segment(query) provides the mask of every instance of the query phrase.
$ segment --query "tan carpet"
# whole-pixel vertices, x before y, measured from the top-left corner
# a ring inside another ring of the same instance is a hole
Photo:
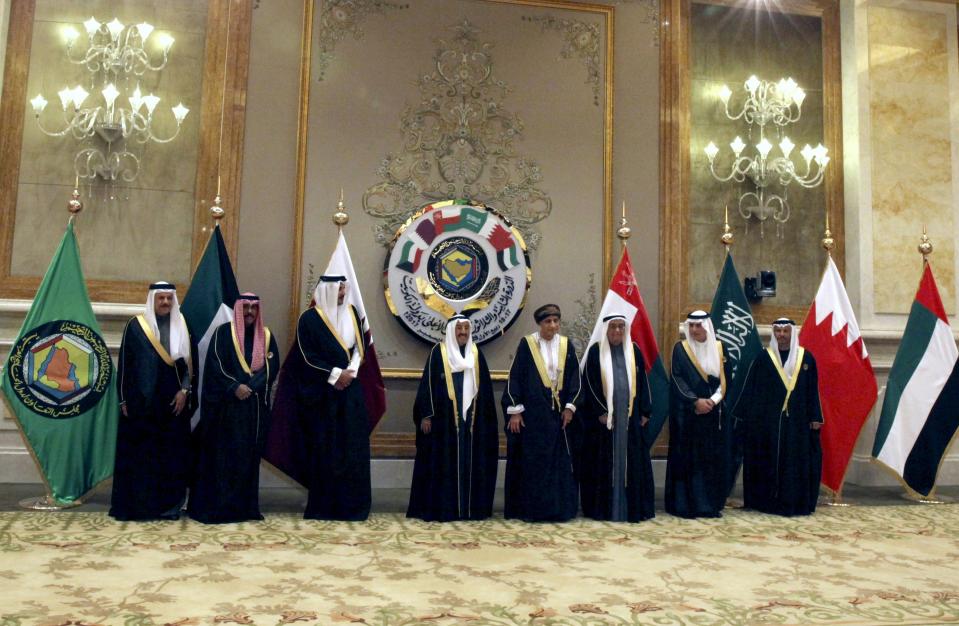
[[[787,519],[734,510],[718,520],[690,521],[665,516],[637,525],[577,521],[560,525],[531,525],[500,520],[442,525],[408,521],[399,515],[377,514],[364,524],[306,522],[293,515],[272,515],[263,523],[207,527],[190,521],[120,525],[101,513],[0,513],[0,626],[43,624],[304,624],[360,623],[382,626],[422,624],[664,624],[933,624],[959,622],[959,505],[823,508],[811,518]]]

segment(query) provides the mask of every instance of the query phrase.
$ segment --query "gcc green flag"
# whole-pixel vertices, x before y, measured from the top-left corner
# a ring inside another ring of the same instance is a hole
[[[114,367],[91,306],[81,268],[72,222],[66,230],[6,361],[2,378],[2,389],[9,411],[18,424],[26,444],[38,466],[51,498],[61,504],[75,503],[113,473],[119,408],[114,380]]]

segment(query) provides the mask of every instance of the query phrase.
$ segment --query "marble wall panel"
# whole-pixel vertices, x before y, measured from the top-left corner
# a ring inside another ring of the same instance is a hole
[[[37,0],[27,91],[30,98],[40,92],[50,101],[41,119],[48,130],[60,129],[65,124],[56,92],[62,87],[82,84],[90,93],[86,107],[102,101],[87,69],[70,63],[66,57],[63,31],[70,25],[81,33],[74,52],[85,49],[87,39],[81,23],[92,15],[104,23],[116,17],[125,24],[147,21],[155,26],[155,33],[167,32],[175,38],[167,66],[159,73],[148,71],[117,84],[122,93],[139,85],[143,93],[156,93],[161,99],[154,114],[153,133],[162,138],[170,137],[177,128],[169,107],[181,102],[191,110],[174,142],[133,144],[140,159],[140,174],[132,184],[110,186],[101,181],[80,184],[85,208],[78,225],[87,279],[152,281],[159,271],[171,281],[184,282],[189,278],[204,55],[207,3],[183,0],[148,2],[104,0],[65,3],[52,0]],[[84,145],[70,137],[48,137],[39,131],[30,105],[24,114],[24,130],[11,270],[13,275],[40,276],[57,242],[44,235],[52,225],[61,223],[73,178],[75,153]],[[147,50],[158,59],[154,34],[148,41]]]
[[[935,237],[934,265],[944,305],[950,314],[956,311],[955,238],[955,199],[953,191],[952,137],[953,133],[950,108],[949,37],[956,38],[955,29],[950,29],[942,13],[901,7],[872,5],[867,11],[872,193],[872,242],[875,313],[907,313],[911,304],[920,265],[914,247],[924,224]],[[904,274],[904,268],[916,268]]]
[[[711,176],[703,149],[711,140],[722,150],[716,160],[717,173],[728,173],[733,156],[728,144],[737,134],[749,142],[747,125],[727,119],[717,95],[722,84],[726,84],[735,92],[731,104],[742,101],[743,83],[752,73],[767,81],[792,76],[807,92],[800,120],[784,131],[800,149],[805,143],[818,144],[823,137],[822,55],[821,24],[819,18],[757,11],[694,3],[692,7],[691,44],[690,220],[689,297],[696,302],[710,302],[714,293],[722,259],[721,235],[724,205],[729,205],[730,224],[737,238],[733,250],[740,276],[754,275],[761,269],[774,269],[778,276],[778,290],[774,305],[806,307],[813,297],[824,261],[818,244],[824,224],[825,202],[822,186],[808,191],[793,184],[787,191],[792,213],[784,228],[778,230],[771,219],[761,226],[756,219],[745,220],[737,212],[738,197],[748,186],[730,182],[720,183]],[[778,143],[780,135],[766,127],[771,142]]]

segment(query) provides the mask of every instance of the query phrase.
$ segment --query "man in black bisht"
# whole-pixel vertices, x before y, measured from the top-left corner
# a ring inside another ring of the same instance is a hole
[[[798,337],[793,320],[781,318],[773,322],[773,336],[766,351],[757,356],[747,376],[743,392],[734,411],[745,429],[743,483],[744,507],[778,515],[805,515],[814,513],[819,493],[822,455],[819,438],[823,420],[818,391],[818,375],[815,360],[811,354],[798,345]]]
[[[534,311],[534,319],[539,326],[539,331],[525,337],[520,342],[510,369],[507,388],[502,397],[502,404],[506,418],[507,458],[505,485],[505,517],[534,521],[565,521],[575,517],[578,509],[577,490],[567,429],[573,417],[580,388],[579,368],[575,350],[568,338],[559,334],[561,311],[556,304],[547,304]]]
[[[117,382],[121,406],[110,515],[119,520],[178,519],[189,479],[190,437],[190,419],[195,409],[192,393],[193,350],[185,321],[180,313],[174,284],[160,282],[150,285],[144,313],[130,320],[124,329],[119,356]]]
[[[314,292],[315,306],[301,314],[297,326],[292,355],[285,365],[281,385],[290,384],[295,390],[294,401],[298,432],[302,433],[306,456],[305,471],[309,494],[304,518],[358,521],[368,519],[371,502],[369,423],[361,382],[356,376],[364,355],[364,343],[358,314],[355,308],[345,302],[347,288],[345,276],[323,275]]]
[[[279,369],[279,356],[275,341],[261,317],[259,297],[251,293],[243,293],[234,305],[234,320],[219,326],[210,340],[203,376],[201,419],[194,432],[198,457],[189,502],[189,517],[205,523],[224,523],[263,519],[258,504],[260,458],[268,430],[271,389]]]
[[[611,315],[604,318],[601,340],[588,349],[583,372],[583,389],[580,408],[576,415],[582,426],[583,440],[579,469],[582,509],[585,516],[600,520],[637,522],[655,517],[653,475],[645,429],[651,410],[651,399],[642,352],[631,340],[624,315]]]
[[[722,343],[716,340],[709,315],[701,310],[689,315],[683,327],[685,341],[677,342],[672,351],[669,435],[665,499],[667,513],[683,517],[719,517],[727,496],[728,447],[724,443],[724,431],[733,425],[722,402],[726,391],[726,381],[730,379],[729,363],[724,357]]]
[[[448,521],[460,519],[486,519],[492,514],[498,459],[498,436],[497,419],[490,375],[484,355],[473,343],[471,321],[463,315],[455,315],[448,321],[444,341],[433,346],[423,371],[414,407],[414,421],[417,427],[416,442],[417,449],[407,516],[428,521]]]

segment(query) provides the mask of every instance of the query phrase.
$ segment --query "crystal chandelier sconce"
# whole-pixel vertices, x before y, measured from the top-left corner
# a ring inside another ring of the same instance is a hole
[[[789,185],[796,184],[804,188],[812,188],[821,184],[829,161],[828,150],[821,142],[814,148],[807,143],[799,153],[805,165],[801,166],[792,158],[795,145],[785,133],[787,127],[799,121],[805,93],[791,77],[774,83],[751,76],[744,83],[745,99],[741,107],[731,107],[730,103],[733,93],[726,84],[721,87],[718,95],[723,104],[726,117],[731,120],[742,120],[748,125],[747,140],[757,139],[751,146],[738,135],[729,145],[733,153],[733,161],[728,174],[717,172],[715,159],[721,150],[711,140],[704,149],[712,175],[717,181],[743,183],[749,180],[751,189],[741,194],[738,201],[739,212],[744,219],[757,218],[762,232],[765,221],[771,217],[777,224],[777,232],[782,236],[782,225],[789,219],[790,209],[787,192]],[[767,134],[778,144],[773,144]]]
[[[153,26],[145,22],[134,25],[125,25],[115,18],[105,25],[92,17],[83,24],[86,31],[87,45],[84,51],[76,50],[76,42],[80,35],[75,28],[69,27],[64,32],[67,43],[67,57],[71,63],[85,67],[88,72],[90,89],[97,92],[97,100],[89,102],[90,93],[81,85],[61,89],[58,93],[63,115],[63,124],[59,130],[49,130],[40,118],[48,103],[41,93],[30,101],[40,130],[49,136],[58,137],[70,135],[85,145],[74,156],[74,168],[77,176],[84,179],[100,178],[109,182],[133,182],[139,173],[140,157],[133,149],[135,144],[168,143],[177,136],[189,109],[180,103],[170,109],[177,127],[169,137],[158,136],[153,129],[154,113],[161,99],[152,93],[143,94],[138,81],[131,91],[129,84],[148,71],[158,72],[166,66],[174,38],[164,33],[152,37],[159,50],[159,59],[153,60],[145,47],[154,30]]]

